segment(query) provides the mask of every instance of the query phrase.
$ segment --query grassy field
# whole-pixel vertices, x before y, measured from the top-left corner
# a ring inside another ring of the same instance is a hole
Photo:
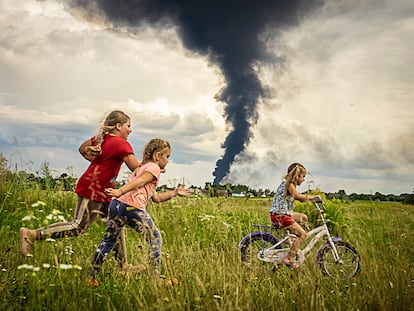
[[[86,285],[87,272],[92,255],[104,232],[104,223],[99,220],[83,236],[52,241],[38,241],[34,247],[34,257],[25,259],[19,253],[19,228],[23,226],[34,228],[63,219],[71,220],[76,199],[75,194],[68,192],[38,191],[25,189],[24,185],[1,184],[0,189],[0,310],[255,310],[414,310],[414,206],[393,203],[371,202],[331,203],[342,215],[339,233],[344,239],[357,249],[361,257],[362,270],[357,277],[347,282],[331,279],[323,275],[315,263],[316,250],[308,257],[301,271],[293,271],[283,267],[274,273],[259,275],[247,270],[241,263],[240,252],[237,245],[241,238],[252,230],[251,223],[268,223],[268,209],[272,199],[217,198],[197,197],[179,198],[159,204],[150,204],[149,211],[163,234],[163,272],[167,279],[176,278],[179,284],[170,287],[153,279],[145,272],[138,276],[121,275],[118,271],[116,261],[111,258],[105,264],[100,277],[100,286],[92,289]],[[131,264],[146,264],[146,244],[135,231],[127,228],[128,259]],[[311,206],[301,207],[309,210]]]

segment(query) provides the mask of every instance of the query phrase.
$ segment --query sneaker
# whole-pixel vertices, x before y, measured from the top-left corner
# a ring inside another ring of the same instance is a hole
[[[98,280],[94,279],[87,279],[87,286],[92,287],[98,287],[99,285],[99,284]]]
[[[35,239],[35,230],[31,230],[23,227],[21,228],[20,229],[20,248],[22,255],[26,257],[31,255],[31,250],[33,243]]]
[[[162,284],[167,288],[171,288],[171,287],[179,285],[179,282],[177,278],[161,278],[161,284]]]

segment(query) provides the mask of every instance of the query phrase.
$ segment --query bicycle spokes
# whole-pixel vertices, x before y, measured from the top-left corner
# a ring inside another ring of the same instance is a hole
[[[318,262],[320,267],[324,273],[330,276],[335,278],[339,278],[344,280],[348,280],[355,276],[360,270],[359,255],[354,248],[345,242],[339,241],[332,241],[335,245],[336,253],[329,243],[325,245],[325,246],[318,255]],[[334,258],[337,256],[333,254],[338,254],[338,258]]]

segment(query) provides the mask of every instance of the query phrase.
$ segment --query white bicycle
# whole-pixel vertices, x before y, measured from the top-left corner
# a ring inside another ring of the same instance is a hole
[[[360,269],[360,258],[358,252],[348,242],[343,242],[341,238],[337,237],[332,237],[327,225],[327,222],[324,216],[324,210],[325,206],[324,202],[320,202],[321,206],[316,202],[313,203],[318,210],[322,225],[313,229],[307,233],[307,237],[301,248],[297,252],[295,261],[301,264],[305,261],[305,255],[309,253],[317,243],[321,239],[325,240],[317,252],[316,261],[317,265],[322,269],[323,273],[331,277],[348,280],[356,276]],[[289,230],[285,230],[286,234],[280,241],[272,232],[280,230],[274,226],[252,224],[260,230],[246,235],[240,242],[238,246],[241,250],[241,258],[244,263],[253,268],[269,268],[269,263],[273,269],[277,265],[282,265],[285,258],[293,242],[297,237],[289,232]]]

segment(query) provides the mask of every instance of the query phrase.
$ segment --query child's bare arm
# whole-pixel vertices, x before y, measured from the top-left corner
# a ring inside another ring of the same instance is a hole
[[[161,193],[156,193],[152,196],[152,200],[155,202],[162,202],[170,199],[178,195],[179,196],[188,196],[192,194],[193,192],[193,190],[185,187],[181,185],[179,187],[173,190]]]
[[[132,171],[133,171],[137,168],[141,166],[141,164],[136,158],[134,154],[130,154],[126,156],[125,156],[123,160],[127,167]]]
[[[304,194],[297,192],[296,187],[292,184],[290,184],[288,189],[290,194],[292,195],[294,199],[304,202],[307,201],[321,201],[321,197],[318,195],[312,195]]]
[[[151,173],[147,172],[144,172],[140,177],[133,181],[124,185],[118,189],[110,188],[105,189],[106,194],[110,195],[108,196],[118,197],[125,193],[126,193],[134,189],[142,187],[146,184],[153,181],[155,177]]]

